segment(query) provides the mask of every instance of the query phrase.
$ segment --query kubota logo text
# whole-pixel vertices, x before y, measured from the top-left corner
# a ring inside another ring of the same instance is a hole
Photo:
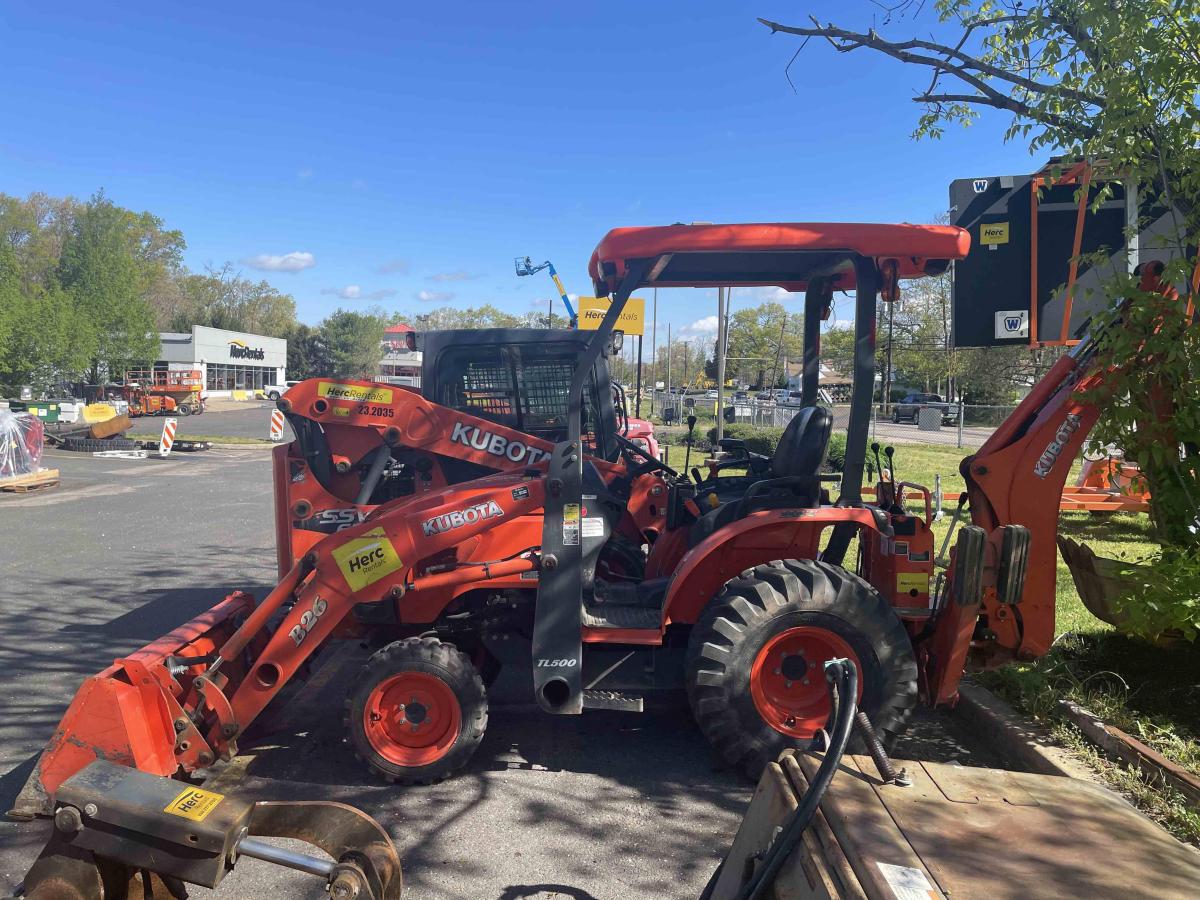
[[[1066,417],[1063,423],[1057,431],[1054,439],[1039,458],[1034,468],[1034,474],[1041,478],[1046,478],[1067,443],[1080,426],[1080,416],[1070,413]]]
[[[504,512],[496,501],[487,501],[462,510],[457,510],[431,518],[422,523],[423,534],[427,537],[442,533],[494,517],[503,516]]]
[[[523,462],[534,463],[547,457],[551,454],[518,441],[508,439],[503,436],[458,421],[452,429],[451,440],[476,450],[483,451],[495,456],[505,458],[514,463]]]

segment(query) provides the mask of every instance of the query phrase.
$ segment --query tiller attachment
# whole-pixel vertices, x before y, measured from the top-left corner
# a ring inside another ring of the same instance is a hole
[[[399,857],[388,835],[375,820],[353,807],[335,802],[250,802],[98,759],[58,786],[54,800],[54,834],[26,876],[23,890],[28,900],[162,900],[186,897],[185,883],[215,888],[242,857],[250,857],[323,877],[330,895],[338,900],[397,900],[403,891]],[[326,857],[289,850],[264,841],[264,837],[297,839],[316,846]]]

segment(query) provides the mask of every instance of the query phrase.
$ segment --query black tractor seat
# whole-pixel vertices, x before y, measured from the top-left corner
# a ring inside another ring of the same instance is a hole
[[[699,518],[689,532],[689,546],[695,546],[720,528],[753,512],[764,509],[812,508],[821,504],[823,492],[821,485],[820,470],[826,459],[832,428],[832,413],[823,407],[811,406],[800,410],[787,425],[771,459],[767,477],[750,481],[742,497],[732,498]]]

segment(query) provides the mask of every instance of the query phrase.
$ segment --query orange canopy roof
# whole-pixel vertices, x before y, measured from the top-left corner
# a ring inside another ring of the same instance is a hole
[[[657,259],[638,287],[778,286],[790,291],[803,291],[809,278],[818,275],[832,276],[836,289],[854,288],[853,258],[857,255],[878,260],[895,259],[901,279],[943,272],[951,260],[963,258],[970,248],[969,232],[954,226],[895,224],[825,223],[759,223],[751,224],[680,225],[615,228],[605,235],[592,255],[588,268],[598,297],[612,293],[625,275],[629,260]]]

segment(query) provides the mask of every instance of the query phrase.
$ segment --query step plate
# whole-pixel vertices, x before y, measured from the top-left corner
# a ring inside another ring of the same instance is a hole
[[[583,708],[588,709],[603,709],[636,712],[643,712],[644,699],[640,696],[605,690],[583,690]]]
[[[582,624],[586,627],[596,628],[651,629],[658,628],[661,621],[661,613],[659,609],[649,609],[641,607],[603,604],[605,605],[584,606],[582,614]]]

